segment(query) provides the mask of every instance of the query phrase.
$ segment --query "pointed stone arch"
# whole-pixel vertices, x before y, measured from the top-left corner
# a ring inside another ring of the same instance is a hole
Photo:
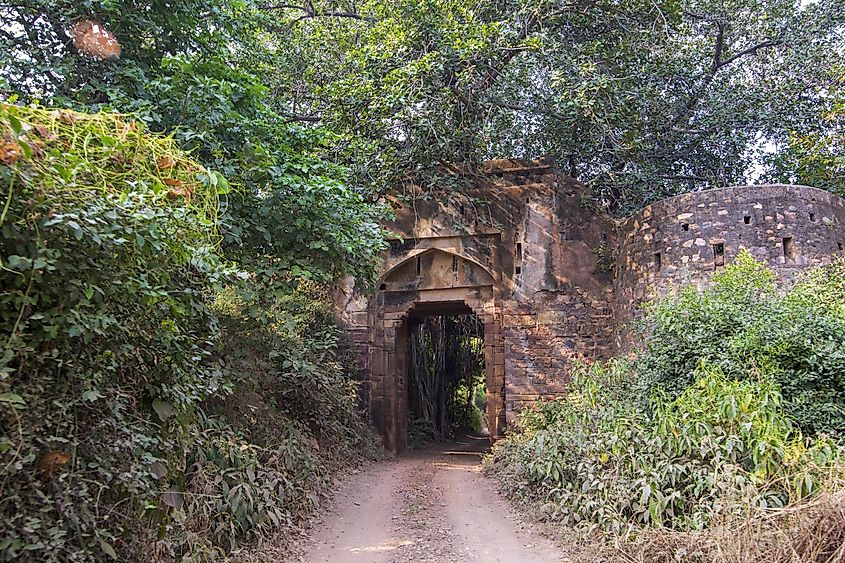
[[[455,287],[495,286],[495,276],[479,262],[461,253],[438,248],[427,249],[417,249],[406,256],[387,271],[379,281],[380,289],[391,291],[417,291]]]
[[[504,429],[505,419],[504,390],[504,352],[501,336],[501,303],[497,278],[491,271],[470,256],[442,248],[417,248],[395,260],[380,280],[377,294],[370,302],[369,358],[370,376],[369,408],[373,421],[383,434],[386,449],[401,451],[407,444],[408,400],[407,377],[407,348],[410,317],[418,315],[454,314],[471,310],[484,326],[484,349],[487,395],[487,424],[492,437],[499,436]]]

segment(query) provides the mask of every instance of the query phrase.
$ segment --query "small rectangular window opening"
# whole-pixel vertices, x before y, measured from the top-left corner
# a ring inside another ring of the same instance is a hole
[[[381,290],[386,290],[387,288],[386,284],[382,283],[379,288]]]
[[[654,256],[654,266],[655,270],[659,272],[662,268],[662,262],[661,253],[655,253]]]
[[[712,245],[714,254],[714,263],[716,267],[724,266],[725,259],[724,252],[724,243],[717,243]]]
[[[453,256],[452,270],[453,272],[457,272],[458,270],[458,258],[457,256]]]
[[[515,274],[519,275],[520,273],[521,275],[521,268],[520,266],[516,266],[515,269]]]
[[[464,205],[460,205],[460,213],[462,216],[465,215],[465,207]]]
[[[816,217],[815,213],[811,213],[813,212],[809,213],[809,217],[811,222],[815,222],[816,221]]]
[[[682,226],[682,230],[686,232],[689,231],[689,224],[687,223],[683,223]]]
[[[752,223],[752,217],[749,215],[745,215],[743,221],[744,219],[744,224],[749,225]]]
[[[416,275],[419,276],[421,275],[421,261],[419,257],[417,257],[416,260]]]
[[[785,257],[788,261],[794,261],[796,254],[794,242],[792,237],[784,237],[782,241],[783,253]]]
[[[522,264],[523,252],[522,243],[517,242],[516,245],[516,253],[514,263],[515,268],[514,269],[515,275],[521,274],[522,268]]]

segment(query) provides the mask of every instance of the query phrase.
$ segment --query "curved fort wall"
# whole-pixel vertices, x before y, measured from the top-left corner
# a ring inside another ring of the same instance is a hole
[[[816,265],[829,262],[832,255],[845,254],[845,200],[833,194],[806,186],[785,185],[731,187],[681,195],[657,202],[644,208],[621,225],[614,281],[616,320],[619,325],[630,319],[641,302],[684,285],[706,285],[714,272],[731,262],[744,247],[756,258],[765,261],[785,282],[794,279],[799,272]]]

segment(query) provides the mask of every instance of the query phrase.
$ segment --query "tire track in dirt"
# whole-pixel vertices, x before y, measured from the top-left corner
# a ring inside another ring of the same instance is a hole
[[[471,561],[511,563],[524,562],[569,562],[564,551],[521,520],[509,505],[496,494],[494,484],[480,473],[480,456],[486,441],[470,438],[456,444],[415,452],[369,466],[343,479],[326,514],[312,526],[310,536],[299,548],[300,557],[291,560],[306,563],[438,563]]]

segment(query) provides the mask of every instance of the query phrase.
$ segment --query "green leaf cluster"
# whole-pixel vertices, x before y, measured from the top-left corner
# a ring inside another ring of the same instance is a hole
[[[584,535],[599,532],[615,538],[630,538],[646,527],[684,531],[703,530],[713,523],[745,518],[754,507],[779,508],[816,494],[845,475],[845,450],[828,438],[805,439],[784,410],[779,386],[766,376],[739,381],[728,378],[718,367],[702,363],[692,384],[674,399],[659,391],[650,397],[650,409],[644,410],[633,397],[637,389],[635,373],[627,363],[616,361],[582,368],[574,378],[568,399],[541,403],[520,416],[520,430],[496,445],[487,467],[513,495],[536,510],[544,518],[571,526]]]
[[[374,441],[358,409],[353,353],[333,321],[325,292],[290,282],[282,293],[226,261],[220,198],[233,195],[223,174],[205,168],[178,148],[173,137],[153,136],[127,117],[0,105],[0,137],[3,149],[0,232],[0,346],[0,513],[5,524],[0,540],[1,560],[133,560],[147,557],[213,559],[248,545],[260,535],[286,530],[311,509],[330,485],[332,471],[371,452]]]
[[[646,327],[645,346],[638,364],[643,388],[659,387],[675,397],[693,382],[696,370],[702,361],[719,367],[728,377],[742,380],[758,372],[769,373],[780,386],[786,410],[805,434],[827,433],[833,436],[842,436],[845,429],[845,286],[845,263],[841,258],[804,276],[783,294],[775,290],[773,273],[744,251],[736,261],[714,276],[713,286],[703,289],[686,288],[676,296],[660,300],[652,306]]]
[[[271,11],[288,24],[277,35],[287,46],[278,62],[288,71],[278,82],[278,90],[294,117],[317,118],[341,137],[340,154],[362,186],[385,192],[408,180],[435,189],[449,188],[441,174],[454,163],[470,168],[488,158],[553,156],[563,170],[589,183],[602,202],[621,215],[668,195],[710,187],[741,184],[760,176],[791,181],[811,175],[798,172],[804,164],[785,158],[781,167],[772,162],[772,155],[786,155],[795,136],[826,139],[839,121],[825,118],[833,107],[831,87],[839,65],[834,55],[842,50],[842,9],[837,1],[804,2],[784,0],[762,3],[749,0],[619,1],[524,0],[513,2],[453,0],[417,0],[349,2],[326,0],[312,2],[314,17],[306,17],[294,4]],[[359,17],[331,17],[337,11],[351,12]]]
[[[541,402],[520,414],[517,431],[496,445],[487,465],[507,490],[549,519],[569,525],[582,533],[600,532],[614,538],[631,538],[647,528],[688,532],[743,521],[757,508],[778,509],[841,486],[845,471],[845,450],[842,446],[845,334],[845,263],[841,260],[811,270],[786,290],[777,291],[774,273],[745,251],[714,277],[711,287],[685,288],[650,305],[643,320],[644,344],[633,359],[612,361],[576,368],[567,398]]]

